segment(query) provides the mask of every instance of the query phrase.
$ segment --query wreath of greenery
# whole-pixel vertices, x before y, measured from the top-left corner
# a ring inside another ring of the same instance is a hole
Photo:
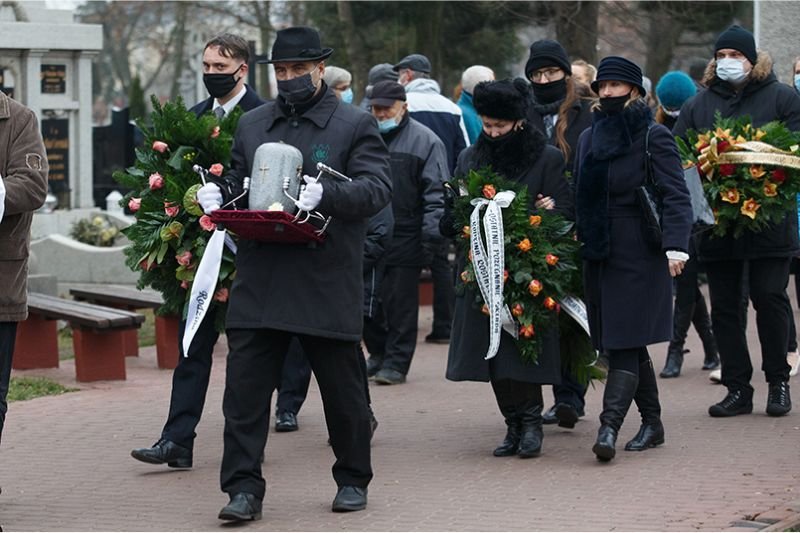
[[[191,169],[197,164],[219,176],[229,166],[233,135],[242,112],[238,107],[220,121],[211,112],[198,117],[186,108],[181,98],[161,105],[154,96],[152,102],[154,110],[150,116],[151,125],[136,121],[145,138],[143,146],[136,149],[135,166],[113,174],[115,180],[130,190],[119,203],[133,212],[136,221],[122,231],[132,243],[125,250],[127,267],[140,273],[137,288],[150,287],[162,293],[165,303],[156,311],[162,315],[180,315],[185,318],[192,281],[208,241],[215,226],[197,203],[196,192],[202,185],[199,175]],[[226,247],[224,251],[217,286],[211,305],[218,308],[215,327],[224,331],[225,309],[230,287],[235,273],[233,253]]]
[[[760,232],[769,224],[780,221],[796,210],[796,197],[800,189],[800,158],[798,154],[800,134],[790,131],[782,122],[774,121],[757,128],[753,127],[751,117],[722,118],[718,111],[713,129],[700,133],[689,129],[686,135],[688,142],[681,138],[677,139],[685,169],[696,164],[701,174],[704,192],[715,215],[714,236],[721,236],[731,233],[737,238],[745,231]]]
[[[528,192],[526,186],[503,178],[488,168],[470,171],[467,176],[454,178],[449,184],[452,189],[461,193],[454,200],[453,212],[455,228],[461,232],[456,239],[459,252],[468,258],[457,285],[460,295],[468,287],[475,295],[475,305],[488,313],[477,283],[470,253],[470,216],[474,208],[471,203],[474,198],[492,199],[500,191],[510,190],[517,194],[511,204],[502,210],[504,230],[504,258],[505,266],[503,298],[517,324],[519,333],[516,343],[523,361],[533,363],[537,361],[541,348],[539,341],[540,333],[558,327],[559,331],[562,364],[580,381],[585,382],[603,375],[599,368],[592,365],[597,356],[589,337],[579,324],[565,312],[561,312],[560,300],[567,296],[579,296],[583,294],[579,254],[579,243],[574,239],[573,223],[554,213],[544,210],[531,214],[528,210]],[[483,224],[481,219],[481,238],[483,238]]]

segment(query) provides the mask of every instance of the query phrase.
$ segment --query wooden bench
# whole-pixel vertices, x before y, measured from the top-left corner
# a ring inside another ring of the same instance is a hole
[[[124,332],[140,328],[146,317],[132,312],[35,293],[28,293],[28,318],[18,326],[13,364],[14,369],[50,368],[59,366],[57,320],[66,320],[73,328],[73,344],[77,380],[84,382],[102,380],[122,380],[126,379],[124,344]]]
[[[162,296],[158,292],[147,290],[139,290],[134,288],[108,285],[98,285],[87,288],[73,288],[69,290],[74,299],[129,310],[136,310],[145,308],[156,309],[164,303]],[[176,367],[179,359],[179,321],[178,317],[156,315],[155,320],[157,362],[159,368],[172,369]],[[126,332],[125,345],[125,352],[127,356],[138,355],[138,338],[136,330]]]

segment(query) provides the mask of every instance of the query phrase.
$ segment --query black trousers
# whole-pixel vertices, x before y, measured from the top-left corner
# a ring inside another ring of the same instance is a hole
[[[787,292],[790,258],[764,258],[745,261],[715,261],[706,263],[711,303],[712,322],[722,364],[722,381],[729,390],[744,390],[752,395],[753,388],[750,384],[753,371],[746,336],[746,313],[742,312],[742,296],[744,291],[748,290],[756,315],[756,323],[762,354],[762,370],[769,383],[788,381],[790,368],[785,357],[789,339],[789,305]],[[742,283],[745,268],[749,269],[747,289]]]
[[[449,260],[450,239],[445,239],[443,243],[436,248],[430,265],[433,287],[433,316],[432,333],[441,337],[449,337],[451,329],[455,295],[455,278],[454,267]],[[384,286],[388,283],[384,280]]]
[[[311,377],[311,366],[298,340],[294,338],[290,343],[284,364],[280,383],[278,387],[278,395],[276,408],[278,413],[287,412],[298,414],[307,396]]]
[[[364,363],[356,342],[343,341],[267,329],[227,329],[229,349],[223,407],[225,419],[224,436],[224,448],[220,478],[222,491],[228,493],[247,492],[263,499],[265,491],[265,481],[262,475],[260,458],[266,444],[272,392],[279,386],[286,352],[292,337],[297,337],[310,363],[319,386],[332,448],[336,458],[332,470],[334,479],[338,486],[348,485],[366,488],[372,477],[370,443],[371,430],[369,408],[366,400]]]
[[[2,438],[2,434],[7,411],[8,409],[7,398],[10,382],[10,377],[18,322],[0,322],[0,441]]]
[[[574,407],[581,412],[585,407],[585,396],[588,386],[577,382],[571,373],[562,369],[560,384],[553,385],[553,390],[555,403],[565,403]]]
[[[383,335],[384,357],[382,368],[389,368],[407,375],[416,348],[418,328],[419,308],[419,299],[418,286],[421,267],[393,266],[386,266],[382,288],[383,309],[386,322],[386,328]],[[438,331],[434,325],[434,331]]]
[[[207,312],[190,345],[188,357],[183,357],[182,339],[186,324],[183,320],[180,325],[178,341],[180,352],[179,362],[173,373],[171,397],[168,417],[162,432],[162,438],[168,439],[180,445],[192,449],[196,435],[195,430],[201,418],[208,388],[214,347],[220,335],[214,328],[216,309],[212,309]]]

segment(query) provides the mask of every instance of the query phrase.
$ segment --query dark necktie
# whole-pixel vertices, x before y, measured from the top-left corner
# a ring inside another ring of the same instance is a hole
[[[225,109],[221,106],[220,106],[215,109],[214,110],[214,114],[216,115],[217,119],[221,120],[225,115]]]

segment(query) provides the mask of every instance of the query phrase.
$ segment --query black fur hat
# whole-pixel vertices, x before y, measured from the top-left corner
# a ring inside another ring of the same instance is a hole
[[[518,120],[526,118],[530,99],[530,84],[525,80],[518,78],[513,80],[509,79],[482,82],[476,85],[473,94],[473,105],[479,115],[496,119],[513,120]]]

